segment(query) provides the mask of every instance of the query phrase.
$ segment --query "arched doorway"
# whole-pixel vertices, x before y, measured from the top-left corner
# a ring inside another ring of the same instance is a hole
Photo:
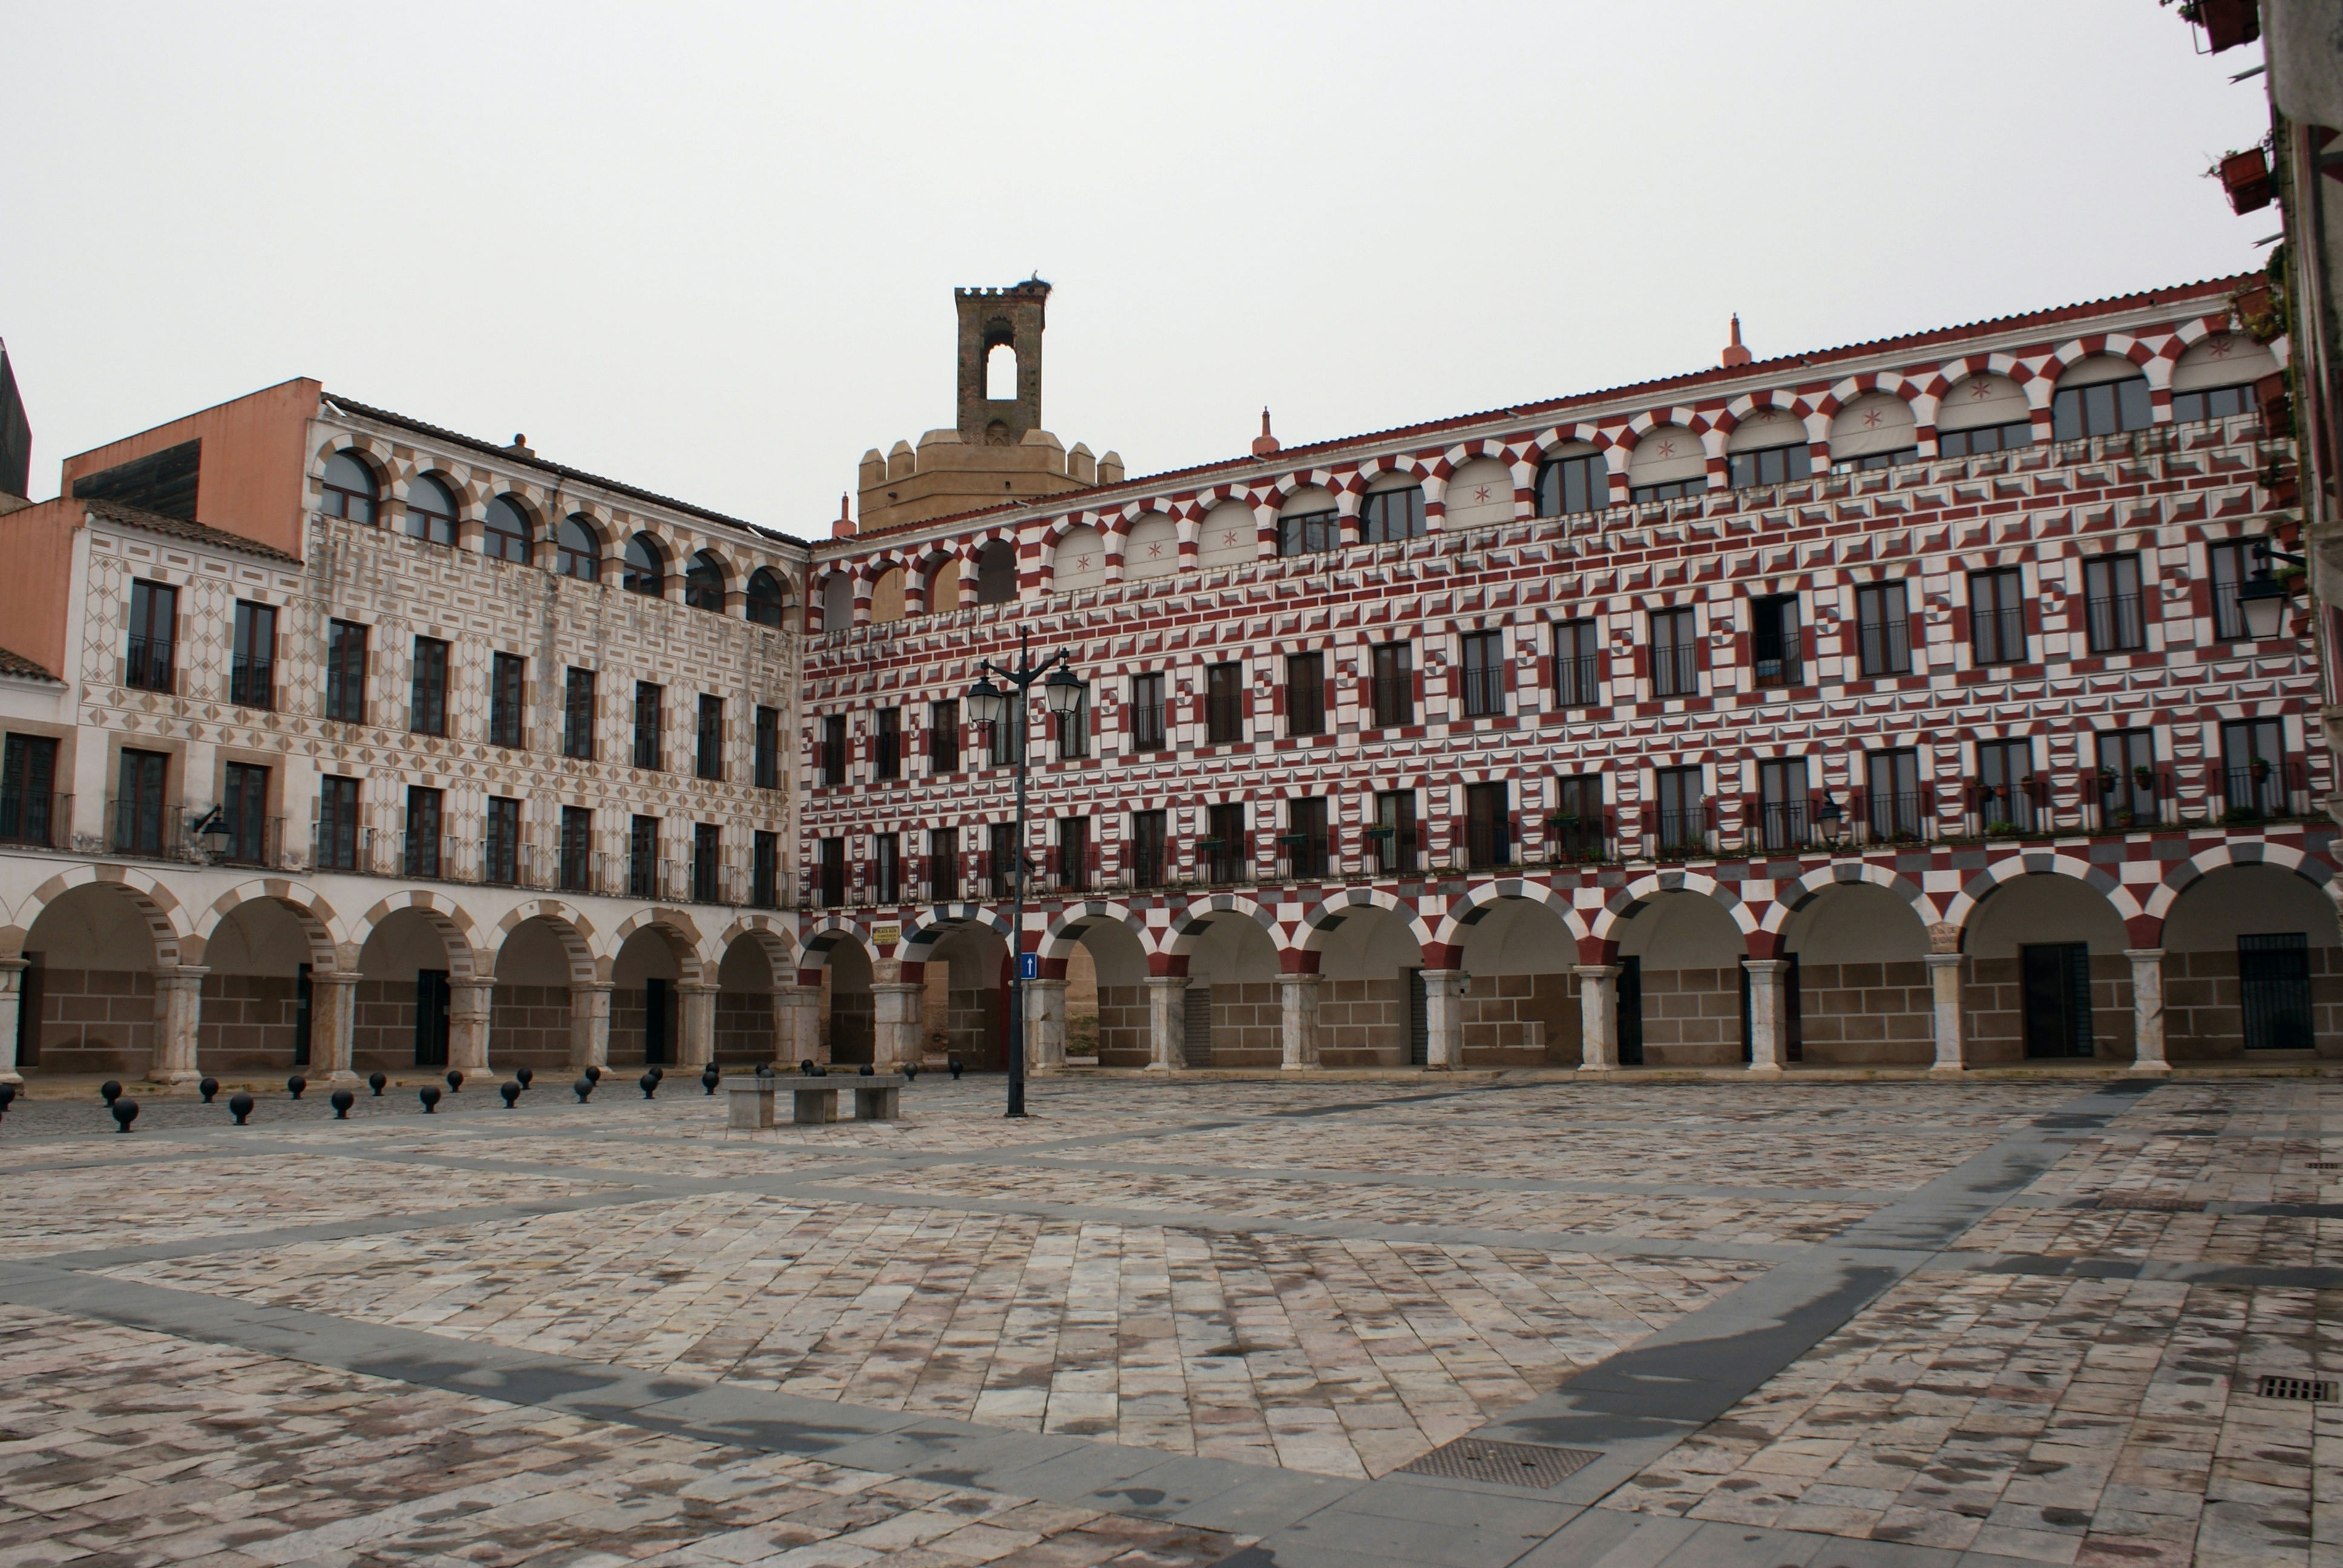
[[[1575,1066],[1581,1061],[1581,1010],[1572,970],[1576,961],[1576,940],[1560,915],[1541,901],[1500,897],[1463,918],[1460,967],[1469,978],[1459,1007],[1462,1027],[1460,1067]]]
[[[360,952],[354,1018],[352,1067],[361,1076],[374,1070],[408,1073],[417,1069],[447,1070],[454,1051],[454,983],[470,979],[469,950],[434,914],[413,907],[388,911],[369,931]]]
[[[1849,882],[1823,887],[1790,915],[1784,926],[1781,957],[1793,966],[1787,980],[1795,980],[1792,1038],[1802,1044],[1804,1060],[1823,1065],[1927,1064],[1935,1060],[1934,1003],[1926,956],[1930,950],[1926,923],[1906,898],[1872,882]]]
[[[1149,1061],[1149,1005],[1145,984],[1148,970],[1145,949],[1137,935],[1115,918],[1093,916],[1064,928],[1066,1055],[1070,1060],[1086,1060],[1102,1066],[1145,1067]]]
[[[2127,935],[2122,920],[2106,897],[2082,880],[2053,872],[2018,876],[1990,890],[1965,924],[1962,949],[1969,960],[1964,988],[1966,1057],[1970,1065],[2027,1060],[2091,1059],[2128,1060],[2133,1054],[2134,1024]]]
[[[1732,1065],[1743,1060],[1743,1012],[1735,1001],[1742,988],[1741,962],[1746,952],[1745,939],[1731,916],[1714,900],[1695,891],[1674,890],[1654,893],[1614,930],[1621,972],[1617,979],[1620,1063],[1662,1067]]]
[[[679,1066],[686,1059],[682,1031],[681,985],[698,979],[698,966],[683,939],[664,926],[650,923],[627,936],[613,963],[608,1059],[612,1066]]]
[[[198,1029],[198,1063],[211,1072],[282,1075],[311,1065],[312,969],[317,950],[300,916],[274,898],[256,898],[239,904],[222,918],[206,942],[202,1014]]]
[[[497,952],[490,1018],[490,1059],[500,1070],[526,1065],[538,1071],[561,1071],[572,1061],[575,1031],[572,986],[594,979],[583,936],[556,918],[538,916],[516,925],[505,937]]]
[[[988,924],[966,920],[945,930],[926,948],[923,1056],[930,1060],[957,1060],[966,1070],[1006,1070],[1010,1021],[1008,985],[1010,960],[1006,940]]]
[[[65,890],[48,901],[30,925],[21,953],[27,965],[20,980],[20,1068],[55,1073],[101,1073],[126,1079],[149,1073],[158,1039],[155,973],[157,964],[178,955],[160,950],[148,912],[130,891],[113,882],[91,882]]]
[[[1424,967],[1421,947],[1405,917],[1370,903],[1328,914],[1320,920],[1310,940],[1319,955],[1318,1024],[1320,1061],[1325,1067],[1399,1066],[1423,1062],[1428,1048],[1426,1012],[1420,970]]]
[[[808,945],[810,951],[821,955],[821,991],[819,1008],[820,1026],[832,1063],[858,1065],[874,1061],[876,1012],[873,968],[870,954],[859,939],[848,933],[831,932],[819,936]]]
[[[1232,911],[1201,915],[1192,920],[1174,947],[1188,956],[1186,1066],[1192,1067],[1277,1068],[1283,1062],[1278,950],[1264,928],[1247,912]]]
[[[2324,890],[2288,869],[2268,863],[2217,867],[2183,889],[2167,914],[2162,936],[2167,1054],[2169,1060],[2275,1060],[2279,1053],[2314,1051],[2322,1056],[2343,1057],[2343,956],[2335,906]]]
[[[737,1063],[781,1062],[779,990],[795,980],[795,972],[784,941],[771,930],[753,930],[736,936],[727,947],[719,968],[714,1019],[714,1055],[717,1061]]]

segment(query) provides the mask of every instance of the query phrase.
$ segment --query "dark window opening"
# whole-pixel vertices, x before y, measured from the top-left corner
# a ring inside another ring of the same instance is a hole
[[[2093,653],[2132,651],[2146,648],[2141,567],[2138,555],[2125,554],[2088,559],[2085,563],[2085,585],[2088,646]]]
[[[830,837],[820,841],[818,867],[821,906],[825,908],[840,908],[845,904],[846,875],[846,844],[843,837]]]
[[[1650,615],[1650,659],[1652,691],[1655,698],[1696,696],[1699,692],[1698,658],[1694,610],[1687,608],[1653,611]]]
[[[723,698],[703,693],[699,697],[695,741],[695,777],[708,780],[721,780],[724,776],[723,758],[725,732]]]
[[[1374,726],[1384,729],[1403,728],[1415,723],[1414,680],[1411,644],[1400,642],[1375,645],[1371,651],[1371,704]]]
[[[2080,387],[2061,388],[2054,393],[2052,403],[2053,440],[2065,441],[2147,428],[2152,421],[2151,394],[2145,377],[2137,377]]]
[[[1312,737],[1325,733],[1324,668],[1322,654],[1306,653],[1287,658],[1285,700],[1288,734],[1296,737]]]
[[[2026,1056],[2030,1058],[2087,1058],[2093,1055],[2089,953],[2087,943],[2027,944],[2021,947],[2021,998]]]
[[[379,483],[372,466],[346,450],[335,453],[328,460],[322,477],[321,512],[327,517],[337,517],[369,525],[375,522]]]
[[[2283,1050],[2310,1051],[2315,1046],[2307,933],[2295,932],[2241,935],[2237,939],[2244,1049],[2250,1050]]]
[[[447,733],[449,644],[437,638],[416,638],[411,657],[409,729],[413,733],[444,737]]]
[[[196,520],[201,444],[200,440],[181,444],[76,479],[72,489],[75,499],[105,501],[190,521]],[[367,518],[359,520],[371,520],[370,493]],[[334,473],[329,464],[328,480]]]
[[[1925,806],[1919,781],[1917,752],[1906,749],[1870,753],[1866,759],[1866,801],[1869,834],[1876,841],[1921,839],[1925,832]]]
[[[829,715],[822,718],[818,759],[823,788],[836,788],[847,783],[848,764],[847,719],[843,715]]]
[[[639,899],[655,899],[660,896],[659,869],[659,821],[657,818],[637,815],[631,817],[628,843],[628,896]]]
[[[1243,689],[1242,666],[1233,662],[1212,665],[1207,668],[1207,744],[1216,745],[1242,743],[1243,737]]]
[[[1943,457],[1963,457],[2014,449],[2033,444],[2033,427],[2030,419],[1996,425],[1939,432],[1938,453]]]
[[[492,654],[490,691],[489,738],[491,745],[516,749],[525,747],[526,679],[527,660],[521,656],[498,652]]]
[[[1911,673],[1910,632],[1906,584],[1898,583],[1864,585],[1856,589],[1859,672],[1866,678]]]
[[[930,704],[927,739],[930,775],[940,776],[957,773],[960,769],[960,708],[958,699],[951,699]]]
[[[571,667],[565,673],[563,754],[571,759],[592,759],[596,754],[596,674],[592,670]]]
[[[759,705],[755,709],[752,767],[754,786],[759,789],[774,789],[780,788],[780,751],[779,710],[771,707]]]
[[[588,808],[563,807],[560,824],[558,878],[561,891],[592,892],[592,813]]]
[[[236,605],[228,698],[232,704],[259,709],[274,708],[273,675],[277,638],[277,612],[274,607],[240,600]]]
[[[1806,762],[1800,759],[1762,760],[1759,764],[1758,839],[1763,848],[1773,852],[1804,849],[1808,841],[1808,774]]]
[[[663,689],[655,683],[637,682],[636,690],[633,731],[632,765],[639,769],[656,770],[662,768],[662,727],[661,711]]]
[[[1158,751],[1166,749],[1168,730],[1163,699],[1163,676],[1159,673],[1133,677],[1131,680],[1130,719],[1132,749],[1136,752]]]
[[[520,801],[516,798],[489,797],[487,801],[483,850],[483,879],[494,884],[511,886],[519,883]]]
[[[1340,518],[1338,512],[1328,510],[1281,518],[1277,524],[1277,555],[1284,557],[1335,551],[1341,547]]]
[[[1197,847],[1202,874],[1207,881],[1218,883],[1237,882],[1248,876],[1250,854],[1245,807],[1242,802],[1210,805],[1207,811],[1207,832]]]
[[[1057,861],[1058,885],[1061,890],[1072,891],[1086,890],[1090,885],[1090,820],[1086,818],[1065,818],[1057,822]]]
[[[1969,590],[1973,661],[1979,667],[2026,663],[2027,646],[2021,572],[2014,568],[1969,574]]]
[[[1554,517],[1602,510],[1609,505],[1609,482],[1607,467],[1601,454],[1587,454],[1545,461],[1539,469],[1536,488],[1536,510],[1539,517]]]
[[[518,502],[508,495],[492,499],[483,512],[482,553],[488,558],[527,566],[531,558],[532,531],[528,516]]]
[[[930,829],[928,836],[928,898],[934,902],[950,902],[960,897],[960,879],[959,835],[956,828]]]
[[[274,847],[268,811],[270,769],[232,762],[226,765],[222,819],[230,834],[223,853],[228,863],[258,866],[269,863]]]
[[[2102,825],[2115,829],[2153,824],[2158,819],[2158,795],[2152,730],[2131,729],[2100,734],[2097,738],[2097,782]]]
[[[458,541],[457,500],[443,482],[430,476],[421,476],[410,482],[405,506],[407,535],[432,544],[452,548]]]
[[[1513,857],[1509,786],[1500,782],[1466,786],[1467,865],[1473,869],[1494,868],[1511,865]]]
[[[2172,417],[2174,424],[2187,424],[2230,417],[2254,412],[2257,407],[2254,387],[2248,384],[2175,392],[2172,396]]]
[[[1507,671],[1504,663],[1503,633],[1495,631],[1464,633],[1461,639],[1463,699],[1463,711],[1467,718],[1502,716],[1506,710]]]
[[[779,835],[773,831],[759,829],[753,833],[752,845],[750,903],[755,907],[764,909],[777,908],[779,902]]]
[[[1161,810],[1133,812],[1131,819],[1131,885],[1137,889],[1151,889],[1161,887],[1166,879],[1167,812]]]
[[[1556,625],[1554,638],[1554,693],[1557,705],[1564,708],[1598,705],[1602,698],[1598,662],[1600,648],[1596,624],[1592,618],[1568,621]]]
[[[168,754],[126,749],[120,752],[117,793],[114,816],[113,848],[122,853],[158,858],[177,849],[177,813],[167,802],[166,791],[169,760]]]
[[[1761,688],[1788,688],[1803,684],[1802,641],[1798,599],[1793,595],[1761,598],[1752,601],[1751,652],[1755,684]]]
[[[318,868],[326,869],[357,870],[360,825],[359,780],[348,778],[331,776],[321,779],[315,856]]]
[[[132,583],[124,681],[130,688],[168,694],[176,690],[176,588],[137,579]]]
[[[1327,874],[1329,859],[1327,801],[1323,798],[1289,799],[1286,806],[1287,825],[1280,837],[1281,858],[1285,863],[1284,876],[1295,878],[1322,878]]]
[[[1729,454],[1730,484],[1735,489],[1803,480],[1813,476],[1811,447],[1804,442]]]
[[[1360,515],[1361,542],[1367,544],[1398,542],[1423,537],[1428,529],[1423,492],[1418,485],[1374,492],[1364,497]]]
[[[359,724],[365,722],[368,628],[339,619],[329,621],[325,694],[325,717],[328,719]]]
[[[413,878],[436,878],[440,875],[444,797],[439,789],[411,786],[407,791],[402,859],[404,874]]]
[[[1998,838],[2033,831],[2035,820],[2035,780],[2030,741],[2022,740],[1982,741],[1977,744],[1978,775],[1976,789],[1977,811],[1985,837]]]
[[[1411,872],[1421,869],[1421,836],[1418,825],[1416,793],[1413,790],[1382,791],[1375,796],[1375,820],[1369,836],[1378,870],[1387,873]]]
[[[0,753],[0,842],[37,847],[62,848],[67,821],[66,800],[55,789],[58,741],[51,738],[9,734]]]
[[[2227,814],[2237,820],[2286,816],[2289,803],[2288,759],[2282,724],[2277,719],[2254,719],[2222,724],[2221,732]]]
[[[1658,769],[1656,776],[1658,804],[1656,828],[1660,852],[1678,854],[1695,853],[1707,848],[1707,829],[1703,769],[1696,767]]]
[[[694,824],[691,869],[693,901],[710,903],[719,901],[720,845],[720,829],[716,824]]]

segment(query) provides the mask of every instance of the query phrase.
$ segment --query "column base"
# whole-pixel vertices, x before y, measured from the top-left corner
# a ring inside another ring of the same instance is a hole
[[[2127,1069],[2127,1076],[2168,1077],[2173,1070],[2169,1062],[2158,1061],[2155,1062],[2136,1062]]]
[[[1965,1077],[1966,1070],[1965,1064],[1950,1063],[1937,1063],[1932,1065],[1928,1070],[1931,1077],[1949,1079]]]
[[[0,1083],[21,1087],[25,1081],[21,1074],[13,1068],[0,1069]]]
[[[365,1079],[352,1070],[345,1069],[327,1074],[326,1080],[328,1084],[337,1086],[357,1086],[366,1082]]]
[[[1747,1076],[1777,1079],[1785,1076],[1785,1069],[1777,1064],[1749,1064],[1745,1070]]]
[[[205,1074],[198,1070],[186,1070],[157,1075],[152,1081],[166,1085],[171,1089],[190,1088],[199,1084]]]
[[[1151,1061],[1144,1070],[1151,1072],[1169,1072],[1174,1070],[1170,1063],[1163,1062]]]
[[[1618,1064],[1606,1062],[1595,1063],[1583,1063],[1575,1070],[1581,1075],[1605,1075],[1619,1070]]]
[[[1321,1064],[1314,1062],[1285,1062],[1281,1064],[1281,1071],[1310,1071],[1319,1070]]]

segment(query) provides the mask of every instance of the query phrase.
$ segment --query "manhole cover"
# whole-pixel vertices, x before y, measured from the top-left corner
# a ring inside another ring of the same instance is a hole
[[[2257,1391],[2260,1397],[2282,1400],[2311,1402],[2334,1402],[2338,1398],[2336,1381],[2266,1373],[2259,1378]]]
[[[2203,1202],[2181,1198],[2139,1195],[2102,1195],[2094,1205],[2100,1210],[2141,1211],[2174,1212],[2202,1212],[2204,1208]]]
[[[1597,1452],[1467,1439],[1457,1440],[1433,1450],[1402,1468],[1403,1473],[1468,1480],[1541,1490],[1554,1486],[1603,1456]]]

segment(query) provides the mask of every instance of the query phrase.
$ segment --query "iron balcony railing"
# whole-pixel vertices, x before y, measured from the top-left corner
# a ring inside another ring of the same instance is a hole
[[[0,843],[25,848],[68,849],[74,797],[69,793],[14,790],[0,793]]]
[[[1865,842],[1888,843],[1922,840],[1935,836],[1935,801],[1933,789],[1924,789],[1907,791],[1851,790],[1845,816],[1851,831]]]
[[[2091,598],[2086,604],[2089,648],[2094,653],[2130,651],[2146,648],[2141,597],[2134,593]]]
[[[1774,852],[1805,849],[1820,842],[1822,839],[1810,819],[1808,803],[1803,800],[1775,800],[1751,799],[1745,802],[1746,822],[1754,840],[1753,848]]]
[[[1559,862],[1598,862],[1615,859],[1615,813],[1607,807],[1591,817],[1584,813],[1565,811],[1554,813],[1544,819],[1544,853],[1548,859]]]
[[[1564,707],[1595,706],[1601,702],[1601,689],[1597,675],[1598,662],[1596,656],[1557,658],[1555,665],[1556,703]]]
[[[1196,846],[1198,874],[1201,879],[1208,883],[1230,884],[1252,880],[1252,874],[1247,840],[1250,834],[1239,834],[1232,839],[1208,837],[1198,840]]]
[[[2223,773],[2223,802],[2228,820],[2247,820],[2306,814],[2298,809],[2296,798],[2305,793],[2305,770],[2298,758],[2268,759],[2257,759],[2242,767],[2227,769]]]
[[[1513,864],[1517,838],[1510,819],[1478,819],[1466,821],[1463,847],[1465,852],[1464,869],[1476,869],[1503,868]]]
[[[174,639],[133,634],[128,637],[123,669],[123,684],[131,688],[166,694],[176,691],[176,654]]]
[[[136,797],[110,799],[106,809],[106,852],[119,856],[180,860],[191,859],[190,847],[184,830],[186,817],[183,807]]]
[[[1400,728],[1413,725],[1415,719],[1413,674],[1402,674],[1372,678],[1371,693],[1373,722],[1377,728]]]
[[[1129,710],[1132,750],[1141,752],[1158,751],[1166,748],[1165,713],[1162,705],[1157,703],[1136,704]]]
[[[1858,630],[1858,669],[1864,678],[1911,673],[1908,620],[1903,617],[1887,619],[1861,621]]]
[[[229,675],[229,702],[234,705],[266,710],[274,709],[273,659],[238,657],[232,659]]]
[[[1277,879],[1284,880],[1302,879],[1322,879],[1329,874],[1329,838],[1325,832],[1289,831],[1277,834]]]
[[[2028,775],[2013,782],[1993,783],[1978,780],[1970,784],[1966,815],[1971,837],[1999,838],[2030,835],[2037,830],[2037,825],[2046,821],[2050,804],[2049,780],[2041,775]]]
[[[1650,667],[1654,696],[1662,698],[1698,695],[1698,672],[1695,646],[1689,643],[1654,645],[1650,650]]]
[[[1388,874],[1401,874],[1420,871],[1423,864],[1424,831],[1421,823],[1403,827],[1378,823],[1363,829],[1364,850],[1363,859],[1370,870]]]
[[[1501,667],[1467,668],[1461,671],[1463,709],[1466,717],[1489,717],[1504,713],[1505,670]]]

